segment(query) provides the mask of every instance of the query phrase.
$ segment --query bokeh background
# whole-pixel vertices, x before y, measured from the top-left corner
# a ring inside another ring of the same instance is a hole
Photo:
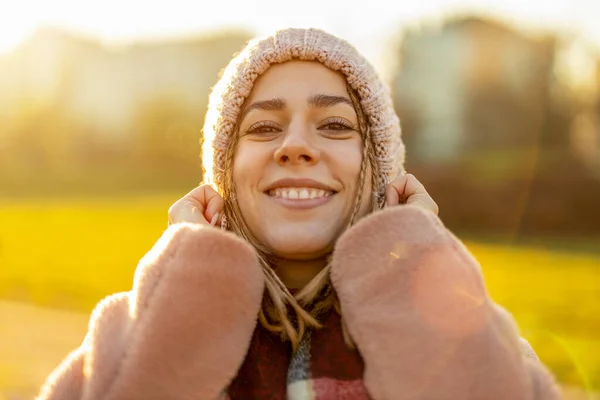
[[[166,2],[34,0],[0,1],[0,400],[31,399],[55,365],[83,339],[90,310],[104,295],[130,289],[136,264],[165,229],[167,208],[201,180],[199,139],[210,88],[229,59],[251,38],[284,26],[319,27],[346,38],[368,57],[391,87],[407,146],[407,168],[423,182],[440,206],[442,221],[463,240],[481,263],[491,296],[514,315],[523,333],[563,386],[567,399],[599,399],[600,385],[600,28],[600,3],[587,1],[508,1],[504,0],[403,2],[343,0],[288,2],[270,0],[209,2],[176,0]]]

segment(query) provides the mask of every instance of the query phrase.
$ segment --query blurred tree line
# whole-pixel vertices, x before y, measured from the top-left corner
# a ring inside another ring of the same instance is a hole
[[[470,17],[450,18],[441,26],[423,26],[402,31],[392,61],[398,63],[391,84],[407,147],[407,169],[419,176],[441,207],[441,218],[454,230],[520,235],[600,234],[600,100],[600,64],[593,51],[583,51],[592,64],[593,74],[581,87],[571,81],[563,65],[574,44],[557,34],[535,37],[494,21]],[[250,32],[218,32],[210,36],[162,42],[138,43],[118,49],[106,48],[93,40],[54,29],[41,30],[13,53],[0,58],[0,196],[113,195],[117,193],[175,190],[186,191],[201,181],[199,143],[209,91],[229,59],[253,36]]]
[[[210,89],[216,82],[220,70],[229,60],[252,36],[249,32],[219,32],[205,37],[184,39],[161,43],[138,43],[123,49],[106,49],[94,42],[57,29],[43,29],[4,60],[0,59],[0,117],[0,195],[13,197],[87,195],[111,196],[119,194],[190,189],[201,181],[200,139]],[[54,57],[54,70],[49,85],[43,86],[37,78],[36,57],[43,49],[53,55],[43,54],[44,59]],[[2,91],[14,94],[3,98]]]
[[[198,183],[201,178],[198,143],[203,119],[203,110],[189,110],[186,104],[167,98],[155,98],[137,106],[131,123],[129,143],[108,144],[96,138],[99,130],[73,118],[56,104],[22,105],[18,113],[4,121],[4,138],[1,146],[0,169],[0,184],[4,195],[21,196],[61,196],[70,194],[95,195],[99,194],[112,195],[119,192],[178,189]]]

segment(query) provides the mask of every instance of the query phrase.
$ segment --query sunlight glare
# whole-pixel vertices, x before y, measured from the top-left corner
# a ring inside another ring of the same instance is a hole
[[[7,12],[0,7],[0,55],[11,51],[26,39],[37,27],[37,20],[28,13],[25,5],[21,3],[13,3],[10,7],[10,12]]]

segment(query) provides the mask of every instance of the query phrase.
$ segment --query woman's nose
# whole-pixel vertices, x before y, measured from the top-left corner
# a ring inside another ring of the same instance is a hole
[[[274,153],[275,160],[279,165],[290,164],[314,164],[318,162],[320,158],[320,151],[315,147],[314,140],[311,136],[312,134],[309,127],[296,125],[294,127],[291,123],[290,127],[286,133],[280,147]]]

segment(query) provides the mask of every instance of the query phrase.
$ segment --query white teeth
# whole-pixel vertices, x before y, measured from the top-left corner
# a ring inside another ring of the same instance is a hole
[[[305,188],[304,188],[299,191],[299,198],[302,199],[309,199],[310,197],[309,190]]]
[[[273,197],[305,200],[310,199],[314,199],[324,197],[328,197],[334,194],[334,192],[320,189],[308,188],[278,188],[276,189],[270,190],[268,194]]]

